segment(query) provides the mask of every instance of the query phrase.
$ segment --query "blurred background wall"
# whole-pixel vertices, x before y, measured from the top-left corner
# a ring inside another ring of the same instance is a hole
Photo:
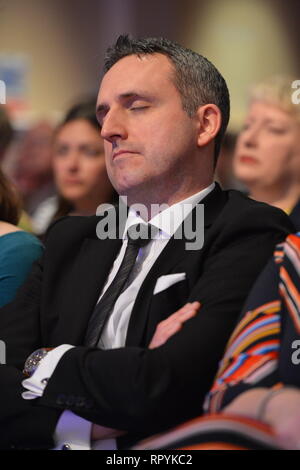
[[[25,126],[36,118],[49,117],[55,120],[77,99],[96,92],[99,82],[104,51],[121,32],[129,32],[135,35],[162,35],[178,41],[205,55],[217,66],[228,82],[232,99],[231,129],[238,129],[244,112],[246,91],[251,83],[274,74],[293,74],[300,79],[299,30],[300,4],[298,0],[198,0],[26,0],[0,0],[0,79],[3,68],[12,58],[19,66],[19,72],[22,76],[21,102],[14,102],[12,108],[15,125]]]

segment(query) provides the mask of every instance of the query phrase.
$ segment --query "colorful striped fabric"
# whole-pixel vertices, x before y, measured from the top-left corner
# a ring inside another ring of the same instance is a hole
[[[223,399],[220,399],[220,393],[223,396],[226,389],[242,381],[248,384],[255,384],[274,371],[277,367],[280,343],[280,301],[274,301],[261,306],[261,308],[248,312],[244,319],[232,335],[215,381],[205,405],[210,412],[216,412],[221,408]]]
[[[158,449],[163,450],[261,450],[271,450],[280,449],[277,444],[272,431],[270,427],[258,421],[244,417],[231,416],[219,414],[196,418],[187,422],[177,427],[166,433],[159,434],[151,438],[143,440],[137,445],[133,447],[133,450],[154,450]]]
[[[289,235],[284,243],[277,246],[275,250],[273,263],[265,269],[269,273],[266,281],[266,272],[257,281],[247,302],[247,309],[232,335],[227,346],[225,354],[219,368],[215,382],[205,402],[205,411],[214,413],[218,411],[238,394],[254,386],[260,386],[277,387],[280,380],[278,372],[278,363],[279,357],[283,315],[286,309],[296,332],[300,334],[300,298],[299,294],[300,254],[300,240],[299,235]],[[266,299],[263,303],[256,307],[257,300],[262,298]],[[256,306],[251,310],[251,304]]]
[[[135,449],[225,450],[277,449],[276,444],[271,428],[260,422],[241,416],[231,416],[218,412],[241,393],[255,387],[277,388],[286,385],[300,387],[300,365],[295,365],[292,360],[292,345],[296,340],[300,343],[300,232],[295,235],[290,235],[283,244],[277,246],[273,257],[259,277],[250,294],[239,322],[229,341],[213,386],[207,397],[205,405],[207,416],[195,418],[169,431],[147,439],[135,446]]]

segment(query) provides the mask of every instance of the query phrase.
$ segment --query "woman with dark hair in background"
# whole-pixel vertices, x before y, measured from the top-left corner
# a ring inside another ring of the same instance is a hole
[[[18,194],[6,178],[0,168],[0,307],[13,300],[17,289],[24,281],[34,261],[42,255],[42,246],[37,238],[17,227],[21,213],[21,202]],[[0,106],[0,159],[3,157],[13,138],[13,130],[4,106]]]
[[[0,104],[0,163],[3,158],[7,149],[11,143],[13,136],[14,132],[6,111],[4,106]]]
[[[17,289],[24,281],[34,261],[42,255],[42,246],[36,237],[22,230],[15,225],[18,223],[21,207],[20,201],[14,190],[6,179],[0,169],[0,307],[13,300]]]
[[[42,233],[50,222],[66,215],[91,215],[96,213],[96,209],[102,203],[112,202],[116,198],[116,194],[108,178],[105,164],[104,149],[99,127],[95,114],[95,101],[76,104],[67,114],[64,120],[55,132],[53,147],[53,170],[58,196],[45,201],[35,215],[34,222],[37,233]]]

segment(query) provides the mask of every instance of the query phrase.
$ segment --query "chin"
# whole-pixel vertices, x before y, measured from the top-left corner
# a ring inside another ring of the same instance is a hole
[[[242,167],[239,167],[234,169],[234,174],[235,178],[244,184],[247,185],[248,183],[255,182],[260,179],[261,179],[261,175],[260,175],[255,171],[251,171],[251,169]]]
[[[112,183],[119,195],[124,195],[126,196],[134,192],[139,190],[138,188],[145,183],[144,182],[141,178],[135,178],[131,177],[134,175],[129,175],[129,177],[125,177],[112,180]]]
[[[76,203],[81,200],[86,198],[86,195],[81,193],[73,192],[63,192],[65,193],[61,193],[62,197],[67,200],[71,203],[73,204]]]

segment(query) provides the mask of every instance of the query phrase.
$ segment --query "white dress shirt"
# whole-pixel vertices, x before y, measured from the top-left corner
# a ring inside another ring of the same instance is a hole
[[[98,346],[103,349],[110,349],[123,347],[125,343],[129,321],[134,303],[140,288],[148,273],[156,260],[171,238],[187,216],[195,206],[199,202],[214,189],[215,184],[213,182],[210,186],[186,199],[175,204],[154,216],[149,223],[158,229],[156,236],[145,246],[139,249],[136,262],[123,291],[117,300],[101,336]],[[105,439],[91,443],[90,436],[92,423],[89,422],[66,409],[62,414],[58,422],[54,437],[56,444],[55,450],[61,450],[67,446],[72,449],[88,450],[93,449],[113,450],[117,448],[115,439]],[[29,379],[23,380],[23,385],[26,390],[22,395],[24,399],[33,399],[41,396],[58,362],[65,352],[75,346],[69,345],[62,345],[50,351],[43,359],[34,374]],[[123,234],[123,243],[98,300],[98,302],[115,277],[123,259],[127,245],[127,229],[136,224],[145,222],[139,215],[130,209]]]

